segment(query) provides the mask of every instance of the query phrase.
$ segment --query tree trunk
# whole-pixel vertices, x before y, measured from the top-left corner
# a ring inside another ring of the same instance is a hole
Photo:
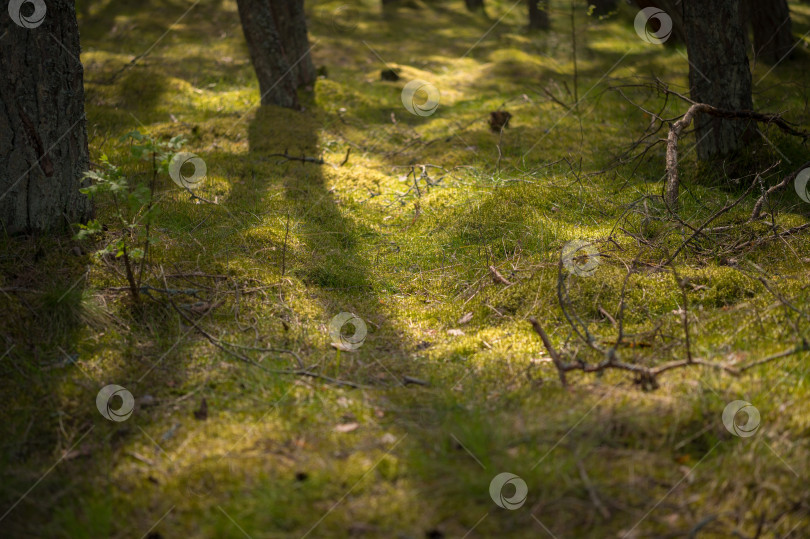
[[[751,110],[753,106],[751,76],[745,49],[745,29],[737,0],[683,0],[684,20],[687,36],[687,45],[690,68],[689,77],[692,100],[728,110]],[[705,160],[734,153],[743,147],[750,133],[747,121],[707,117],[700,114],[695,121],[698,159]]]
[[[549,0],[528,0],[529,22],[529,28],[536,30],[546,30],[550,28],[550,23],[548,11],[549,7]]]
[[[302,0],[237,0],[238,9],[242,26],[259,84],[262,105],[275,105],[296,109],[300,107],[296,90],[300,87],[310,84],[315,81],[315,73],[310,54],[306,23]]]
[[[754,57],[770,63],[777,63],[789,54],[794,44],[790,14],[787,0],[748,0],[748,10],[753,29],[754,43]]]
[[[469,11],[479,11],[484,9],[484,0],[465,0],[465,5]]]
[[[83,88],[83,68],[79,60],[80,50],[78,27],[73,1],[64,0],[48,0],[46,11],[35,10],[33,2],[21,5],[21,16],[2,13],[0,25],[0,223],[7,234],[65,229],[70,224],[86,220],[92,214],[89,200],[78,191],[89,163]]]

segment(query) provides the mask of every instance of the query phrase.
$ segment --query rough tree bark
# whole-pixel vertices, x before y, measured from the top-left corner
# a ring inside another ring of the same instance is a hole
[[[316,74],[311,60],[303,0],[237,0],[238,9],[243,30],[260,87],[261,105],[275,105],[291,108],[300,108],[296,90],[314,82]]]
[[[548,12],[549,6],[549,0],[528,0],[529,24],[529,28],[535,30],[546,30],[550,28],[550,21]]]
[[[792,24],[787,0],[748,0],[748,12],[753,29],[754,43],[754,58],[773,63],[780,61],[789,54],[794,44],[792,33]]]
[[[745,48],[745,28],[737,0],[683,0],[684,23],[687,35],[687,46],[690,69],[689,75],[691,92],[690,96],[693,101],[732,111],[753,110],[751,75]],[[734,153],[743,147],[750,133],[748,120],[713,117],[699,115],[695,118],[698,159],[705,160]]]
[[[78,27],[73,2],[68,0],[48,0],[46,11],[34,10],[31,3],[22,5],[18,16],[13,3],[11,9],[23,26],[18,25],[6,11],[8,1],[3,6],[0,21],[0,140],[0,223],[7,234],[65,229],[69,224],[84,221],[91,213],[90,201],[78,191],[89,161],[84,107],[83,68],[79,60],[80,51]]]

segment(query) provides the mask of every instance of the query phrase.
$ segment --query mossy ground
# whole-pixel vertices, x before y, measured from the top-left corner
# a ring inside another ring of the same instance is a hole
[[[117,138],[134,128],[165,139],[181,133],[207,166],[208,176],[198,194],[217,205],[194,200],[163,176],[147,281],[154,287],[193,289],[216,308],[195,320],[213,336],[245,347],[293,350],[312,371],[364,386],[357,390],[275,371],[294,367],[292,355],[239,349],[264,369],[220,351],[175,313],[161,294],[138,315],[129,306],[120,264],[70,254],[75,242],[61,238],[2,239],[2,286],[26,288],[0,297],[7,354],[0,360],[3,438],[2,527],[9,536],[72,537],[385,537],[598,537],[731,536],[806,537],[810,532],[807,352],[771,362],[737,377],[709,368],[682,369],[661,376],[658,390],[644,392],[626,373],[572,374],[566,391],[527,319],[538,317],[556,344],[592,363],[601,359],[576,340],[561,311],[556,292],[560,250],[569,240],[614,238],[593,277],[568,277],[572,307],[602,342],[616,337],[606,311],[616,318],[626,267],[636,256],[648,265],[628,281],[624,323],[632,348],[620,348],[624,359],[650,365],[685,357],[681,291],[670,268],[657,266],[687,235],[662,232],[672,224],[655,198],[626,215],[632,202],[662,193],[663,149],[658,145],[642,163],[595,175],[645,130],[650,118],[608,87],[657,77],[685,92],[688,68],[682,47],[652,47],[637,39],[628,7],[604,21],[577,14],[577,85],[574,89],[570,20],[566,3],[553,2],[552,32],[527,34],[523,4],[488,2],[488,17],[466,13],[461,2],[430,3],[382,16],[377,1],[358,4],[356,27],[340,1],[308,3],[313,59],[328,71],[303,98],[305,112],[256,107],[258,92],[233,0],[79,3],[91,156],[127,164],[127,150]],[[807,313],[810,246],[805,232],[724,254],[733,239],[699,240],[676,259],[677,274],[686,281],[692,354],[709,361],[742,364],[794,346],[809,321],[773,298],[759,276]],[[808,126],[806,99],[810,73],[805,41],[790,62],[754,66],[755,106]],[[688,152],[691,136],[684,141],[682,216],[696,226],[743,191],[705,178]],[[329,345],[328,320],[345,310],[365,319],[369,334],[360,350],[338,356]],[[764,162],[784,159],[779,174],[808,159],[800,144],[768,128],[769,144],[758,147],[744,181]],[[403,83],[420,77],[441,89],[441,107],[430,117],[411,116],[399,102]],[[136,397],[136,412],[122,424],[105,420],[95,408],[96,393],[106,384],[122,384]],[[754,438],[732,437],[720,421],[725,404],[741,398],[756,405],[763,422]],[[529,486],[526,504],[514,512],[496,507],[489,495],[490,480],[501,471],[519,475]],[[769,208],[781,230],[808,222],[808,208],[788,189]],[[487,126],[488,114],[503,105],[514,117],[500,140]],[[744,221],[754,204],[753,194],[719,220],[718,225]],[[643,88],[625,88],[625,95],[654,109],[664,97]],[[795,35],[810,28],[810,7],[792,3]],[[116,235],[109,200],[98,200],[97,217]],[[268,156],[283,153],[324,158],[324,167]],[[734,234],[772,235],[770,219]],[[414,164],[428,164],[429,183],[406,175]],[[400,70],[400,82],[382,82],[378,73],[389,66]],[[492,283],[489,266],[495,265],[511,285]],[[209,404],[207,420],[194,419],[202,398]],[[119,70],[154,44],[148,54],[117,76]],[[667,117],[685,110],[671,101]],[[191,304],[198,299],[179,295],[174,302]],[[406,375],[430,384],[402,384]],[[636,237],[614,232],[617,223]]]

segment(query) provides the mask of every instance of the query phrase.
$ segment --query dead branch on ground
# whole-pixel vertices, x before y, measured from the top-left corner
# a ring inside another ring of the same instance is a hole
[[[784,132],[791,135],[800,137],[804,140],[810,139],[810,133],[795,129],[778,114],[767,114],[750,111],[735,111],[720,109],[704,103],[693,103],[683,117],[671,125],[667,141],[666,161],[667,179],[665,197],[668,204],[674,208],[677,207],[679,190],[678,161],[678,141],[684,129],[690,126],[697,114],[704,114],[714,117],[729,119],[745,119],[777,126]]]

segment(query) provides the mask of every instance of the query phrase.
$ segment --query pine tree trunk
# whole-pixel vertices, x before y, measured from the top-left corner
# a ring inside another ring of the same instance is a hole
[[[683,0],[684,15],[690,71],[689,75],[692,100],[728,110],[751,110],[753,106],[751,75],[745,49],[745,28],[737,0]],[[707,160],[717,156],[725,156],[742,149],[750,133],[747,121],[716,118],[700,115],[695,119],[698,159]]]
[[[309,51],[310,47],[307,36],[306,23],[302,0],[236,0],[243,29],[259,84],[262,105],[275,105],[296,109],[300,107],[296,90],[300,87],[312,83],[315,79],[315,72]]]
[[[787,0],[748,0],[748,7],[753,29],[755,58],[771,63],[777,63],[789,54],[794,44],[791,19]]]
[[[73,2],[66,0],[48,0],[46,11],[40,14],[34,11],[31,3],[23,4],[20,23],[29,27],[23,27],[14,22],[4,3],[0,20],[0,140],[0,223],[6,233],[50,231],[65,229],[70,224],[86,220],[92,214],[89,200],[78,191],[89,163],[83,88],[83,68],[79,60],[80,51],[78,27]],[[44,16],[38,25],[39,14]]]
[[[293,69],[292,74],[300,87],[312,84],[316,78],[316,72],[309,53],[310,49],[307,32],[307,24],[303,0],[270,0],[271,7],[274,12],[274,16],[279,25],[281,39],[288,55],[288,61]]]
[[[529,24],[529,29],[542,30],[546,30],[550,28],[550,23],[548,11],[549,7],[549,0],[528,0]]]

